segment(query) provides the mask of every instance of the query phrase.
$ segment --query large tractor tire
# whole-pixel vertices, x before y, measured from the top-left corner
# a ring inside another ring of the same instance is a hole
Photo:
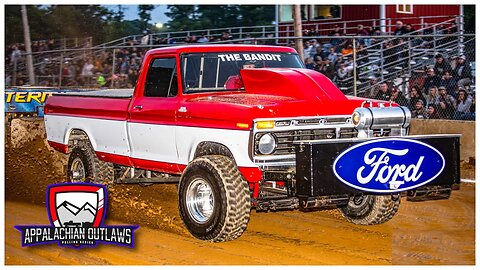
[[[67,178],[69,182],[90,182],[106,184],[114,182],[114,175],[113,164],[99,160],[91,144],[86,140],[81,140],[74,145],[70,153],[68,161]]]
[[[366,225],[382,224],[392,219],[398,210],[400,203],[400,195],[358,195],[350,198],[348,204],[344,207],[339,208],[340,211],[347,220],[355,224]]]
[[[247,182],[243,177],[236,165],[230,158],[219,155],[208,155],[194,159],[185,170],[181,178],[179,186],[179,210],[181,217],[190,233],[195,237],[199,239],[214,242],[221,242],[233,240],[242,235],[246,228],[249,221],[251,206],[250,190]]]

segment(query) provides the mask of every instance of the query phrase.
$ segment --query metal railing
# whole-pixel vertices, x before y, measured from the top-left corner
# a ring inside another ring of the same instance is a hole
[[[422,92],[429,89],[422,89],[426,76],[426,69],[435,65],[435,56],[440,53],[445,60],[449,62],[453,71],[455,64],[453,58],[463,54],[469,62],[475,60],[475,36],[471,34],[439,34],[438,31],[432,31],[438,33],[427,35],[413,33],[409,35],[397,36],[384,35],[380,36],[340,36],[335,38],[344,40],[345,44],[352,44],[352,49],[351,53],[341,51],[335,54],[342,58],[347,69],[345,77],[340,77],[337,65],[331,78],[345,94],[376,98],[378,96],[369,96],[373,89],[378,89],[379,85],[386,81],[393,88],[398,89],[403,96],[408,98],[409,92],[413,86],[420,86]],[[59,58],[51,57],[49,64],[43,67],[47,72],[37,75],[38,84],[44,86],[99,87],[130,88],[135,85],[136,75],[132,67],[140,67],[142,54],[148,49],[169,46],[173,44],[155,44],[153,45],[118,46],[103,47],[101,51],[90,48],[75,49],[54,51],[51,55],[59,53]],[[79,75],[82,65],[73,67],[78,73],[64,72],[64,68],[71,69],[73,64],[72,59],[64,56],[73,53],[82,55],[80,61],[90,58],[101,61],[102,66],[108,65],[102,70],[94,71],[91,75],[83,76]],[[289,41],[298,37],[261,38],[247,38],[235,40],[212,42],[219,44],[225,43],[262,44],[276,40],[285,39]],[[315,39],[324,57],[331,46],[332,37],[318,36],[301,37],[306,45],[310,39]],[[134,48],[138,54],[132,65],[119,57],[120,50]],[[472,66],[471,82],[461,86],[467,90],[469,95],[474,96],[475,66]],[[326,74],[322,68],[325,64],[325,58],[313,63],[313,68]],[[11,78],[6,83],[21,79],[27,75],[15,72]],[[449,117],[453,118],[455,114],[455,107],[450,107]],[[309,55],[312,49],[305,47],[307,59],[316,55]],[[430,26],[434,29],[440,29],[439,24]],[[448,28],[442,27],[442,31],[450,32]],[[377,80],[372,84],[372,78]],[[103,79],[99,80],[100,75]]]
[[[246,38],[257,38],[266,37],[270,34],[277,37],[294,37],[293,24],[282,23],[278,25],[248,26],[219,28],[198,30],[165,32],[153,33],[146,35],[131,35],[98,45],[91,46],[96,54],[103,52],[105,48],[114,46],[137,45],[141,44],[144,37],[147,45],[170,44],[189,43],[184,41],[193,36],[200,36],[204,35],[216,41],[222,40],[222,34],[227,33],[234,40]],[[388,18],[384,20],[374,19],[343,21],[322,21],[303,24],[303,29],[308,30],[312,30],[315,36],[327,35],[332,31],[335,24],[339,25],[343,32],[347,35],[353,35],[358,24],[362,24],[366,27],[378,28],[382,26],[386,29],[386,33],[391,33],[395,24],[393,23],[400,20],[407,24],[412,22],[413,27],[421,28],[417,32],[429,27],[428,25],[435,21],[444,20],[440,25],[450,23],[460,26],[462,21],[460,16],[424,16],[420,17]],[[84,57],[84,53],[75,51],[74,53],[64,52],[62,57],[60,52],[47,58],[42,54],[34,55],[34,65],[36,69],[52,58],[63,58],[75,60]],[[278,39],[276,44],[283,45],[287,45],[289,39]],[[17,72],[27,68],[21,63],[17,63]],[[11,72],[10,67],[7,67],[7,72]],[[90,45],[92,44],[90,38]]]

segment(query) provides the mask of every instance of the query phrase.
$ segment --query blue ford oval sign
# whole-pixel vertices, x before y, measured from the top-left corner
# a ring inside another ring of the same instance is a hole
[[[338,179],[347,185],[356,189],[370,192],[383,193],[392,193],[404,191],[416,188],[426,184],[434,179],[443,171],[445,164],[445,160],[442,154],[438,150],[427,144],[422,142],[408,139],[396,138],[371,140],[353,146],[347,149],[336,158],[333,165],[333,170]]]

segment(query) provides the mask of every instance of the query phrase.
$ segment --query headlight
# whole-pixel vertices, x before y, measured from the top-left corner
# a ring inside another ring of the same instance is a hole
[[[356,108],[352,116],[352,122],[354,126],[358,129],[369,129],[371,126],[373,119],[373,117],[372,112],[370,108]]]
[[[366,108],[364,107],[355,109],[352,118],[352,123],[358,130],[365,129],[376,129],[403,128],[407,128],[409,125],[411,116],[408,108],[402,106],[400,107],[382,107]]]
[[[267,155],[273,153],[276,147],[276,143],[275,139],[272,135],[267,133],[261,136],[259,141],[258,144],[258,151],[262,154]]]

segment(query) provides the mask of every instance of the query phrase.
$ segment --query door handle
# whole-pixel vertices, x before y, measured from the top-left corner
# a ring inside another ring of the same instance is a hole
[[[135,111],[136,110],[140,110],[139,111],[143,109],[143,106],[141,105],[138,105],[134,106]]]

